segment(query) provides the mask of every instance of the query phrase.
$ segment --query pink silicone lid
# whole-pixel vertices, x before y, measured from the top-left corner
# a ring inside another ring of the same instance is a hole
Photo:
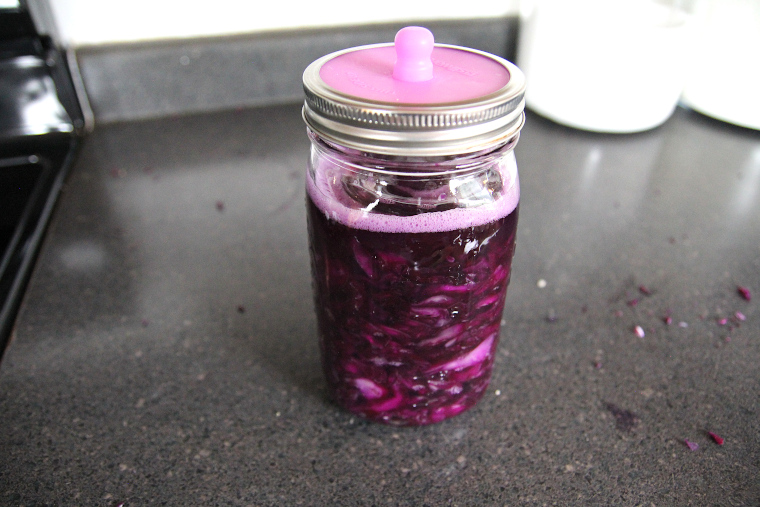
[[[350,51],[339,55],[325,62],[318,73],[325,84],[341,93],[367,101],[425,105],[462,102],[483,97],[502,89],[509,83],[510,73],[502,64],[487,56],[460,48],[434,46],[433,36],[427,29],[420,27],[407,27],[398,32],[393,46],[378,46]]]

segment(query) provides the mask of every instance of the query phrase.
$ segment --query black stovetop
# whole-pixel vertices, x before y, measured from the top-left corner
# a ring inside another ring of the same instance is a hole
[[[50,215],[68,169],[73,159],[83,121],[64,53],[48,37],[38,34],[24,1],[20,1],[16,6],[0,8],[0,356],[5,348]]]

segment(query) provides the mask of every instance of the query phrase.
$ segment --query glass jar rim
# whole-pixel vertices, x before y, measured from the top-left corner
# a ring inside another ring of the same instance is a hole
[[[392,160],[400,156],[361,150],[344,146],[324,137],[318,132],[307,125],[307,132],[312,142],[313,147],[319,150],[321,156],[327,159],[332,163],[344,169],[369,172],[387,176],[415,178],[423,178],[453,176],[465,174],[487,167],[507,152],[513,150],[517,143],[520,135],[519,131],[503,141],[477,151],[456,155],[403,155],[404,160]],[[453,167],[443,170],[395,170],[377,166],[385,163],[389,164],[429,166],[431,163],[444,166],[450,163]],[[379,165],[365,164],[345,159],[347,157],[369,162],[377,162]],[[338,151],[340,155],[331,152]],[[346,150],[356,151],[356,154]],[[362,159],[362,155],[369,155]]]

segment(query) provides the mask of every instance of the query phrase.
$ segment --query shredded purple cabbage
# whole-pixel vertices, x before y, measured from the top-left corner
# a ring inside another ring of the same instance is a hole
[[[323,364],[330,389],[336,401],[350,411],[368,419],[397,425],[421,425],[437,422],[458,414],[473,406],[484,394],[490,378],[510,272],[518,214],[516,210],[507,216],[488,224],[467,229],[432,233],[386,233],[354,229],[330,219],[309,198],[308,211],[316,304]]]

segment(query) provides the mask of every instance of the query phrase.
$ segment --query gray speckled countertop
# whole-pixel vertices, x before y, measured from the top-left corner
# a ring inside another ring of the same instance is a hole
[[[760,505],[760,135],[679,110],[667,124],[651,132],[626,136],[597,135],[563,128],[530,114],[517,151],[523,189],[517,252],[495,372],[489,392],[476,408],[445,423],[421,428],[394,428],[363,422],[329,403],[321,375],[310,289],[302,173],[309,146],[297,104],[248,110],[102,126],[88,137],[61,198],[9,346],[0,365],[0,505],[278,505],[406,506],[475,505]],[[737,285],[749,286],[755,298],[749,303],[737,293]],[[706,433],[717,432],[726,442],[719,447]],[[700,446],[690,451],[684,438]]]

